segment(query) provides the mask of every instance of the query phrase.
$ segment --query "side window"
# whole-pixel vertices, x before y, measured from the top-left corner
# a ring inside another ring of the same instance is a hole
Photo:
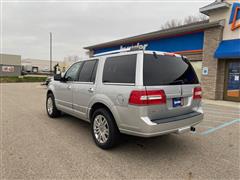
[[[129,55],[114,57],[110,57],[106,59],[104,67],[103,76],[103,82],[110,83],[135,83],[136,62],[137,55],[135,54],[133,55]]]
[[[88,60],[90,61],[85,61],[81,69],[79,77],[79,81],[84,82],[94,82],[91,80],[93,80],[92,76],[96,70],[95,71],[95,66],[97,66],[97,60]],[[96,71],[95,74],[96,76]],[[95,81],[95,76],[94,79]]]
[[[98,65],[98,61],[96,61],[92,74],[91,78],[91,82],[95,82],[97,69]]]
[[[73,64],[67,71],[65,75],[65,79],[68,81],[76,81],[78,78],[80,68],[82,64],[82,62],[78,62],[78,63]]]

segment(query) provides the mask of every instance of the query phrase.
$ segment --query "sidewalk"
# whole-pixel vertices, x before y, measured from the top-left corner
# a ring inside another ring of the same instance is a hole
[[[201,101],[205,104],[210,104],[222,106],[237,108],[240,110],[240,102],[225,101],[221,100],[214,100],[204,99]]]

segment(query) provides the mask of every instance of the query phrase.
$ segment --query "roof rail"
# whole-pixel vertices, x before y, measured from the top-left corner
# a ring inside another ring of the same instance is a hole
[[[119,53],[124,52],[136,51],[140,50],[144,50],[146,48],[143,46],[131,46],[133,47],[122,48],[118,50],[116,50],[100,53],[94,54],[93,57],[106,55],[111,54]]]

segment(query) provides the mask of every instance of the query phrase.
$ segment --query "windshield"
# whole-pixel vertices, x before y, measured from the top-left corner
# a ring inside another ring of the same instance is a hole
[[[184,58],[180,57],[170,56],[166,55],[146,54],[144,54],[143,73],[143,82],[145,86],[167,85],[184,84],[198,84],[199,82],[195,72],[192,66],[188,60]]]

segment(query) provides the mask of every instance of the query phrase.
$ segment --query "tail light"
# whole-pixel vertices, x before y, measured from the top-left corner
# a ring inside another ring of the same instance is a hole
[[[193,91],[193,99],[201,99],[202,97],[202,91],[201,87],[195,87]]]
[[[151,90],[145,91],[135,90],[131,92],[129,100],[129,104],[138,105],[149,105],[162,104],[166,104],[166,99],[165,92],[162,90]]]

